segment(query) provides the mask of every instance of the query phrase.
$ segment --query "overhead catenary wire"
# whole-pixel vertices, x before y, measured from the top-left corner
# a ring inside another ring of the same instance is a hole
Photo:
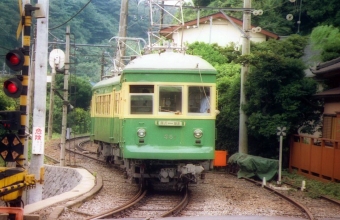
[[[78,12],[66,21],[63,23],[55,27],[47,29],[49,30],[53,30],[62,26],[66,24],[74,18],[82,11],[83,11],[92,0],[89,0]]]

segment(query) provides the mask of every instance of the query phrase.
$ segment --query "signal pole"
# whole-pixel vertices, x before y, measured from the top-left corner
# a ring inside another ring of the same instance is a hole
[[[246,63],[242,65],[241,72],[241,77],[240,100],[240,106],[239,113],[240,111],[239,128],[239,153],[248,153],[248,136],[247,129],[246,125],[247,117],[245,113],[242,108],[245,103],[246,105],[246,98],[244,85],[247,80],[247,76],[249,72],[249,64]],[[243,13],[243,30],[244,32],[242,48],[242,55],[246,55],[250,53],[250,33],[249,35],[251,28],[251,0],[244,0],[244,9],[245,9],[249,8],[249,10],[244,10]]]
[[[65,57],[65,65],[64,70],[65,68],[64,77],[64,86],[63,105],[62,124],[61,144],[60,159],[60,166],[65,166],[65,146],[66,138],[67,118],[67,108],[69,104],[68,99],[68,91],[69,71],[69,63],[70,43],[70,26],[67,26],[66,31],[66,38]]]

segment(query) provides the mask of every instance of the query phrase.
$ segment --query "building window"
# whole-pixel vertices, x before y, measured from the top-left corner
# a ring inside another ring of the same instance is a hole
[[[334,139],[335,139],[335,122],[336,118],[335,115],[324,115],[323,117],[323,121],[322,136],[323,138]]]

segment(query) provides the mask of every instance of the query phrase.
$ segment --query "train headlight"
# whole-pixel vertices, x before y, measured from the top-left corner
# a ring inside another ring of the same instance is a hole
[[[194,130],[194,137],[198,139],[202,137],[203,135],[203,131],[201,129],[198,129]]]
[[[137,136],[140,138],[144,138],[146,135],[146,130],[143,128],[141,128],[137,130]]]

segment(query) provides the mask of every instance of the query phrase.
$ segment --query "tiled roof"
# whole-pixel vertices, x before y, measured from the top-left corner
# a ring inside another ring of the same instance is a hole
[[[340,75],[340,57],[323,63],[318,64],[315,69],[311,69],[311,71],[317,76],[315,77],[329,78],[336,75]]]
[[[206,16],[200,18],[199,22],[200,24],[209,21],[210,17],[212,17],[212,19],[222,19],[227,20],[227,18],[220,12]],[[280,37],[276,34],[263,29],[258,33],[261,33],[265,35],[270,38],[276,39],[277,41]],[[160,34],[166,34],[175,30],[176,29],[178,29],[178,26],[171,26],[169,27],[163,28],[160,30]],[[243,25],[243,21],[234,17],[230,16],[229,16],[232,21],[236,24],[241,26]],[[197,24],[197,19],[193,19],[195,20],[188,21],[184,23],[184,26],[192,26]],[[255,26],[251,26],[252,28]]]
[[[318,98],[329,97],[340,97],[340,87],[335,88],[331,89],[321,92],[317,93],[313,96],[317,96]]]

